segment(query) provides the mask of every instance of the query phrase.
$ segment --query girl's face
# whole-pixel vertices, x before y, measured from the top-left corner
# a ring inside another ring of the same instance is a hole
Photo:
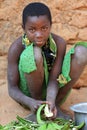
[[[33,42],[36,46],[41,47],[44,45],[45,45],[46,42],[48,38],[50,33],[51,27],[50,21],[48,19],[46,15],[41,15],[43,16],[28,16],[25,26],[24,30],[29,40],[29,41]]]

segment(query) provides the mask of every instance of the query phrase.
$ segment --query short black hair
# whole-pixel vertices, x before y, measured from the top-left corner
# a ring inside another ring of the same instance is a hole
[[[50,21],[50,24],[52,24],[52,19],[50,9],[44,4],[40,2],[33,2],[29,4],[24,8],[22,16],[22,23],[24,27],[25,27],[25,26],[27,19],[28,16],[38,16],[38,17],[42,15],[46,15],[47,16],[49,21]]]

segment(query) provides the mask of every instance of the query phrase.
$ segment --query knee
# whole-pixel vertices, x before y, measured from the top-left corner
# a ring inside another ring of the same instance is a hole
[[[34,54],[36,63],[42,63],[43,61],[42,53],[40,48],[35,46],[34,49]]]
[[[75,52],[74,56],[76,59],[78,64],[83,64],[83,65],[87,64],[87,48],[83,46],[78,46],[75,48]]]

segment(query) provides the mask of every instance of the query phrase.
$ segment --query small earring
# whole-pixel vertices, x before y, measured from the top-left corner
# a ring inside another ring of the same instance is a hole
[[[27,39],[27,35],[25,35],[24,40],[25,44],[28,45],[30,44],[30,42],[28,38]]]

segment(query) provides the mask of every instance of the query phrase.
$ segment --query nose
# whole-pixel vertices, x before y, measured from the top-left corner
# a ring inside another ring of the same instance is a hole
[[[35,35],[37,38],[41,38],[42,36],[42,32],[40,31],[36,31]]]

